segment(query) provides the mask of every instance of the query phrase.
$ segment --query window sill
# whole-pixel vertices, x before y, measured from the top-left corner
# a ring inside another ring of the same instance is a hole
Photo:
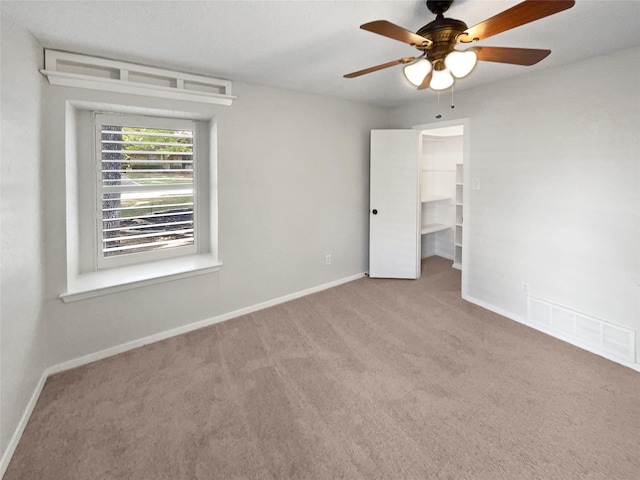
[[[222,264],[212,257],[205,255],[192,255],[167,260],[106,270],[79,275],[68,282],[67,291],[59,296],[64,302],[68,303],[128,290],[139,287],[161,283],[178,279],[207,274],[218,271]]]

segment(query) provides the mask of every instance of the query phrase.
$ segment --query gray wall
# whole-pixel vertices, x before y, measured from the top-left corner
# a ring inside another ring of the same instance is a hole
[[[43,299],[44,265],[41,181],[41,144],[40,139],[42,99],[41,90],[44,80],[38,71],[42,61],[42,49],[30,35],[16,26],[4,13],[1,19],[2,40],[1,45],[1,163],[1,258],[0,363],[1,367],[0,386],[0,451],[4,453],[30,398],[33,394],[47,364],[47,351],[45,317],[42,311]]]
[[[465,211],[465,228],[470,228],[470,240],[465,252],[468,258],[468,295],[515,317],[526,317],[526,298],[520,292],[521,281],[528,282],[532,295],[591,316],[633,329],[640,335],[640,153],[640,48],[632,49],[552,70],[544,70],[508,81],[456,93],[454,111],[443,101],[439,109],[434,94],[423,102],[392,110],[392,122],[397,127],[409,128],[413,125],[436,122],[435,115],[442,114],[442,121],[469,117],[471,178],[480,179],[480,190],[471,190],[470,211]]]

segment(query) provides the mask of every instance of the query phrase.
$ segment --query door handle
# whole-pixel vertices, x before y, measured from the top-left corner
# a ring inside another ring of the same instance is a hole
[[[378,211],[377,209],[373,209],[372,212],[373,215],[375,215],[379,212]]]

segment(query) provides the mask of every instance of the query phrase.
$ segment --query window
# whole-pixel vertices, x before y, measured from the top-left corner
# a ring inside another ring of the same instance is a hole
[[[197,133],[196,122],[182,119],[106,114],[95,114],[97,177],[96,219],[97,231],[97,269],[105,268],[196,253],[199,234],[197,227],[198,202],[196,192],[198,169]]]
[[[65,151],[66,241],[67,285],[60,297],[64,302],[72,302],[147,285],[216,272],[221,266],[218,255],[217,176],[217,125],[215,112],[206,107],[187,111],[71,100],[65,100],[64,147]]]
[[[66,87],[49,89],[45,136],[50,144],[47,151],[55,161],[59,154],[64,155],[65,221],[55,226],[54,235],[65,235],[66,287],[59,297],[65,302],[73,302],[153,284],[217,272],[221,266],[218,249],[218,148],[217,137],[218,115],[223,105],[232,105],[231,82],[202,76],[80,55],[46,50],[44,73],[52,84]]]

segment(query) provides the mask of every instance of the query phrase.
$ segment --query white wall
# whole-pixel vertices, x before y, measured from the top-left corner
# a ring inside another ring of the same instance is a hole
[[[526,301],[520,290],[521,281],[528,282],[532,295],[606,321],[634,329],[640,338],[640,147],[640,48],[635,48],[557,69],[541,71],[505,82],[456,93],[455,111],[438,107],[435,95],[425,96],[424,101],[392,110],[393,126],[406,128],[435,120],[435,115],[441,113],[444,120],[469,117],[471,178],[480,179],[481,190],[471,190],[470,212],[465,211],[465,229],[469,228],[470,239],[465,251],[469,258],[467,275],[469,295],[516,317],[526,318]]]
[[[66,99],[126,104],[156,109],[183,110],[185,105],[175,101],[59,87],[47,85],[44,90],[46,106],[44,114],[46,155],[44,173],[48,180],[45,185],[47,274],[45,306],[49,330],[50,364],[57,364],[154,334],[204,320],[367,271],[369,129],[388,127],[388,112],[381,108],[306,94],[240,84],[235,84],[233,94],[239,96],[232,106],[190,105],[191,110],[216,113],[218,135],[219,246],[222,269],[218,272],[65,304],[57,296],[65,291],[66,265],[65,238],[64,115]],[[325,267],[325,254],[332,254],[333,264]]]
[[[46,328],[42,309],[44,273],[42,223],[41,169],[41,91],[43,80],[38,71],[42,61],[42,50],[33,38],[14,24],[4,12],[1,19],[1,162],[1,240],[0,375],[0,456],[4,454],[47,364]]]

